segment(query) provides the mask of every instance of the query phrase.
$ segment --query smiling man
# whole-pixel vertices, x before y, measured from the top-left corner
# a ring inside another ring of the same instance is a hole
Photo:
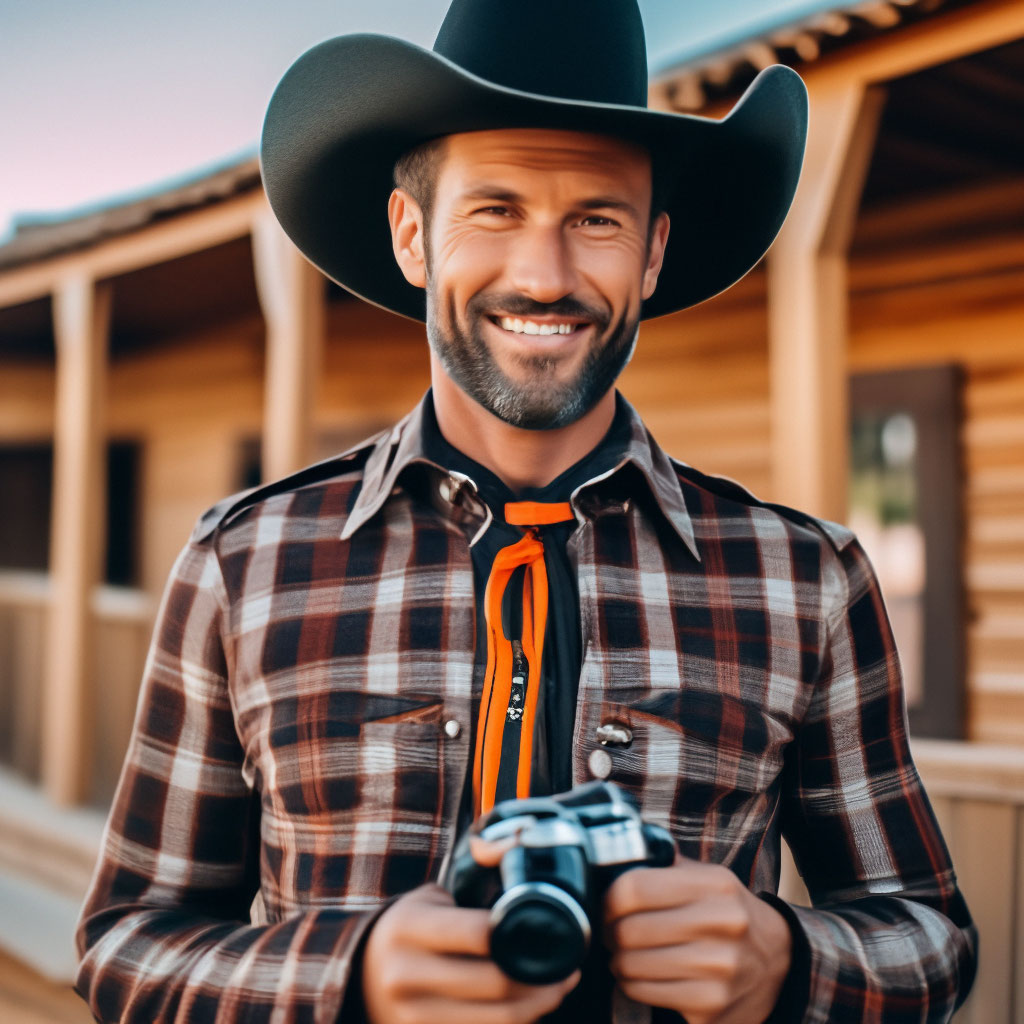
[[[748,272],[772,242],[794,195],[805,137],[805,92],[793,71],[768,68],[722,122],[647,111],[644,37],[635,0],[455,0],[431,52],[382,36],[343,36],[314,47],[289,70],[270,103],[260,155],[268,197],[286,232],[327,275],[367,300],[426,323],[432,387],[403,422],[338,457],[217,505],[202,517],[172,572],[154,638],[129,751],[76,939],[82,960],[76,987],[100,1021],[479,1023],[540,1020],[718,1024],[947,1021],[972,985],[977,937],[908,749],[899,665],[875,576],[856,538],[841,526],[772,504],[666,456],[614,384],[636,348],[641,321],[708,299]],[[618,783],[676,843],[675,864],[629,870],[604,892],[590,957],[567,981],[534,986],[511,980],[490,959],[488,912],[457,906],[437,882],[457,838],[500,800],[563,792],[596,777]],[[781,836],[791,845],[814,904],[794,907],[777,896]]]

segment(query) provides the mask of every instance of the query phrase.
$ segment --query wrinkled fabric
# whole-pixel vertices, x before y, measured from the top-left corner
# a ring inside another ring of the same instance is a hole
[[[474,580],[470,546],[489,516],[474,488],[422,454],[422,403],[400,423],[341,456],[219,505],[204,514],[170,574],[142,683],[135,725],[76,938],[81,961],[76,987],[99,1020],[127,1022],[328,1022],[353,1019],[360,938],[389,900],[437,876],[455,838],[476,720]],[[670,829],[683,856],[722,864],[785,913],[803,948],[788,993],[791,1021],[946,1021],[971,987],[977,938],[940,833],[910,756],[898,659],[875,575],[859,543],[846,528],[759,501],[731,481],[707,476],[664,455],[630,406],[630,439],[619,465],[573,495],[576,526],[566,545],[578,584],[582,658],[569,763],[574,784],[589,780],[595,767],[634,795],[647,819]],[[807,882],[814,907],[791,907],[776,897],[783,834]],[[668,1011],[643,1008],[616,993],[610,1011],[615,1022],[680,1020]],[[596,729],[612,721],[631,730],[630,745],[601,747]],[[265,911],[249,916],[257,892]]]

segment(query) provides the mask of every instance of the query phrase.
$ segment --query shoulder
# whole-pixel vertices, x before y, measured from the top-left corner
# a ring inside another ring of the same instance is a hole
[[[782,504],[764,501],[733,479],[704,473],[670,456],[670,463],[677,474],[685,497],[694,497],[694,504],[702,494],[705,499],[701,504],[711,506],[711,514],[727,518],[739,516],[748,517],[752,514],[766,516],[784,529],[789,536],[810,535],[825,542],[837,553],[841,553],[856,541],[854,531],[843,525]]]
[[[348,496],[354,500],[362,481],[365,464],[378,443],[389,435],[390,431],[386,430],[366,439],[343,453],[307,466],[294,473],[274,481],[227,496],[204,511],[199,518],[190,537],[190,543],[200,543],[211,537],[217,530],[225,528],[249,511],[265,508],[279,498],[328,487],[337,487],[348,492]]]

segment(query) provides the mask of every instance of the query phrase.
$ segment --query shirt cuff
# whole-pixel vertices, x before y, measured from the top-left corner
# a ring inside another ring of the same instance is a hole
[[[370,1024],[363,998],[362,976],[365,947],[372,929],[383,912],[389,908],[398,896],[389,899],[371,912],[358,940],[357,944],[351,955],[351,966],[341,1009],[336,1020],[338,1024]]]
[[[791,933],[791,964],[774,1008],[763,1024],[793,1024],[804,1019],[810,998],[810,981],[812,957],[809,942],[797,915],[788,903],[772,893],[762,892],[757,895],[781,914],[785,919]]]

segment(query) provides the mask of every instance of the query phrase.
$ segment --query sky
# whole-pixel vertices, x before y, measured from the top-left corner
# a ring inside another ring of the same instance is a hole
[[[0,242],[9,232],[14,214],[59,215],[145,193],[255,152],[263,115],[274,86],[294,59],[321,39],[353,31],[384,32],[429,47],[447,8],[448,0],[197,0],[0,0]],[[736,37],[836,3],[820,0],[639,0],[645,20],[652,72],[679,57],[713,48]]]

